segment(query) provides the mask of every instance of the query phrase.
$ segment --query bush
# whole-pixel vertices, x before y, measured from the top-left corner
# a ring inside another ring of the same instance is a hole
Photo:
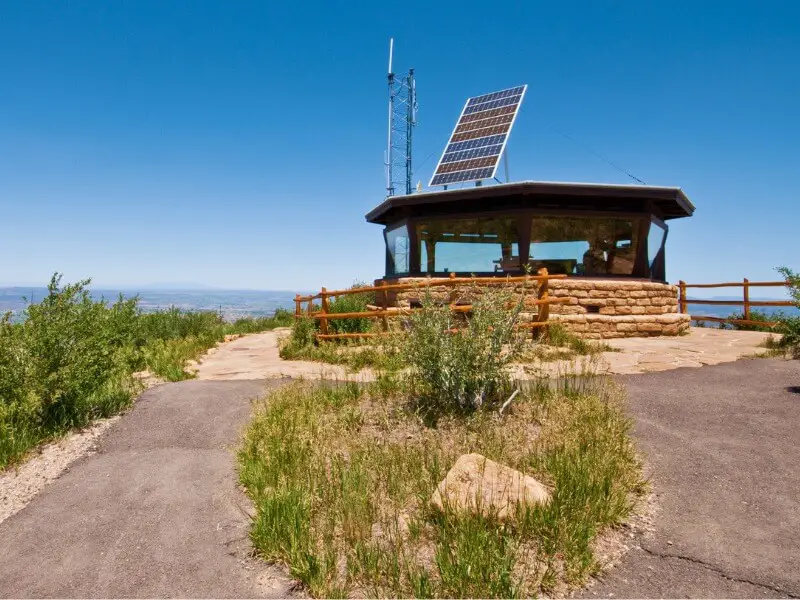
[[[242,319],[231,325],[224,323],[216,313],[183,311],[176,308],[147,314],[140,312],[137,298],[125,300],[121,297],[114,303],[92,300],[88,290],[89,280],[61,286],[61,276],[55,273],[50,282],[47,294],[40,303],[29,305],[20,323],[12,323],[10,313],[0,319],[0,469],[21,457],[33,446],[76,427],[84,426],[94,418],[114,415],[129,404],[140,387],[131,374],[146,367],[156,375],[171,381],[192,377],[183,369],[186,361],[197,357],[230,333],[269,329],[287,321],[286,312],[259,319]]]
[[[776,332],[782,334],[780,345],[796,359],[800,359],[800,317],[788,316],[784,315],[776,328]],[[800,273],[796,273],[787,267],[781,267],[776,270],[787,280],[789,293],[798,310],[800,310]]]
[[[470,411],[505,399],[511,386],[509,367],[524,341],[524,334],[516,328],[524,299],[514,302],[511,292],[506,290],[486,290],[476,294],[471,314],[466,316],[456,315],[448,306],[435,303],[427,289],[422,308],[411,315],[409,331],[402,351],[410,368],[409,381],[415,395],[423,408],[443,413],[455,410]]]
[[[240,334],[254,333],[272,329],[279,327],[289,327],[293,325],[294,321],[294,314],[286,309],[278,308],[272,316],[252,317],[241,318],[236,320],[227,328],[229,333]]]
[[[778,312],[771,314],[767,314],[766,312],[758,310],[751,310],[748,320],[752,321],[763,322],[763,325],[755,325],[731,323],[730,325],[734,330],[753,331],[763,331],[768,332],[775,331],[771,324],[783,318],[783,314]],[[746,315],[742,312],[734,312],[726,318],[732,320],[746,320]]]
[[[376,295],[372,292],[365,292],[363,293],[351,294],[340,296],[330,303],[329,313],[367,312],[367,305],[374,304]],[[373,325],[372,319],[366,318],[361,319],[335,319],[328,322],[330,333],[364,333],[370,331]],[[362,283],[356,283],[349,289],[356,289],[366,286]]]
[[[48,294],[40,303],[28,306],[23,323],[11,324],[7,316],[0,326],[0,430],[3,434],[0,444],[0,468],[23,453],[35,443],[73,427],[85,426],[93,418],[111,415],[129,403],[135,390],[130,374],[132,367],[139,362],[131,348],[137,332],[136,300],[120,300],[110,306],[104,301],[94,302],[86,289],[89,280],[61,287],[59,275],[54,275],[48,286]]]

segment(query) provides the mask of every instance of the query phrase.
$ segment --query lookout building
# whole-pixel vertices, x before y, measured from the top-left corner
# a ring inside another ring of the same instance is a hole
[[[680,188],[647,186],[537,182],[522,182],[389,197],[366,215],[367,222],[385,225],[386,277],[425,275],[446,276],[450,274],[490,276],[524,273],[524,264],[535,270],[544,266],[549,272],[582,277],[636,278],[657,281],[666,281],[665,245],[668,229],[667,221],[692,215],[695,208]]]
[[[552,281],[552,294],[573,297],[571,304],[552,307],[551,318],[565,322],[571,329],[588,337],[677,334],[689,327],[689,316],[677,313],[676,288],[666,282],[666,244],[669,220],[692,216],[694,206],[679,187],[525,181],[389,197],[365,216],[368,222],[384,225],[386,262],[385,279],[397,281],[425,277],[518,275],[544,267],[552,274],[566,274],[568,279]],[[410,299],[396,298],[398,304]]]

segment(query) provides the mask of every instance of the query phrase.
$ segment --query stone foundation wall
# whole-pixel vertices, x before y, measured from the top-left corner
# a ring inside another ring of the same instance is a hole
[[[549,295],[554,298],[569,298],[568,304],[550,304],[550,320],[561,323],[576,334],[590,339],[628,337],[670,336],[679,335],[688,330],[691,316],[678,313],[677,287],[666,283],[620,279],[565,278],[549,281]],[[486,287],[465,284],[457,286],[430,286],[430,294],[436,302],[451,302],[457,299],[467,303],[483,293]],[[387,292],[389,306],[407,307],[419,304],[425,293],[422,289]],[[515,295],[525,293],[527,310],[523,317],[528,320],[536,318],[538,307],[534,304],[539,286],[533,282],[526,288],[521,284],[512,284]],[[389,283],[413,283],[424,282],[427,278],[399,278],[385,281]]]

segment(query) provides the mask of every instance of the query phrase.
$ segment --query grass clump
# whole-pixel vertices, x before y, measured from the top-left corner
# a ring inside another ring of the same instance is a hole
[[[513,413],[502,418],[486,410],[442,416],[433,427],[420,417],[407,387],[385,380],[370,386],[293,384],[275,391],[260,405],[239,453],[240,478],[257,507],[250,538],[263,558],[282,564],[316,596],[517,597],[556,592],[581,583],[600,567],[593,553],[593,541],[605,528],[617,525],[631,513],[635,496],[643,491],[640,466],[629,437],[631,423],[624,415],[621,391],[603,379],[588,383],[570,382],[556,389],[546,385],[526,387],[513,405]],[[553,487],[550,505],[518,511],[516,518],[502,522],[490,516],[435,511],[430,502],[432,492],[458,457],[474,451],[531,475]]]
[[[132,373],[146,369],[162,378],[173,381],[192,377],[184,368],[186,361],[195,358],[230,334],[270,328],[287,323],[292,317],[285,311],[270,317],[226,323],[216,313],[182,311],[176,308],[154,313],[141,313],[137,298],[125,299],[121,297],[112,303],[93,300],[88,290],[89,280],[63,285],[57,273],[50,281],[47,294],[42,301],[27,308],[21,321],[12,323],[10,313],[0,319],[0,469],[20,459],[35,445],[89,423],[95,418],[111,416],[128,406],[142,386]]]
[[[524,363],[536,360],[545,362],[559,360],[570,360],[580,356],[595,356],[604,352],[614,352],[619,351],[606,343],[582,338],[572,333],[563,324],[556,322],[551,322],[542,333],[540,338],[534,343],[524,345],[519,360]]]

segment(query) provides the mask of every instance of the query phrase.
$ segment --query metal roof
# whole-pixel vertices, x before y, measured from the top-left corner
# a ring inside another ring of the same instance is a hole
[[[658,209],[664,219],[671,219],[691,216],[696,208],[679,187],[669,187],[641,185],[533,181],[523,181],[487,186],[480,186],[442,191],[430,191],[389,197],[366,215],[366,221],[373,223],[387,223],[392,215],[404,207],[420,207],[424,205],[437,205],[459,201],[473,203],[488,200],[520,196],[535,200],[537,196],[550,202],[562,202],[566,204],[578,198],[588,199],[592,198],[601,207],[603,198],[618,200],[649,201]]]

